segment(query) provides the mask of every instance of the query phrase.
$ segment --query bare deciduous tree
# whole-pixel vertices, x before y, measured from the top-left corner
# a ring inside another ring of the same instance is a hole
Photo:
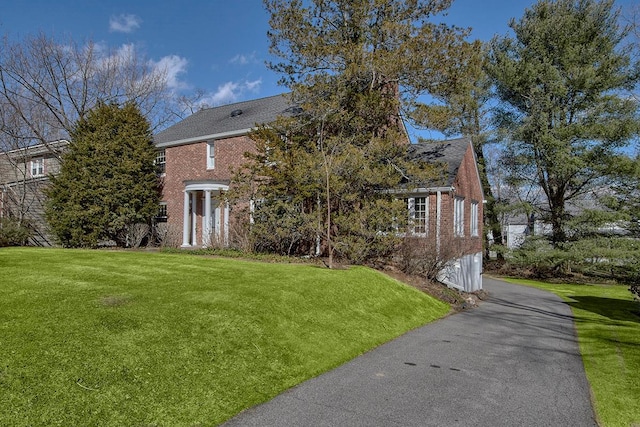
[[[73,125],[100,101],[111,103],[135,102],[154,126],[160,126],[168,120],[169,103],[166,70],[160,69],[140,56],[131,44],[113,50],[90,41],[80,45],[72,40],[62,43],[41,33],[16,42],[4,37],[0,51],[0,99],[4,107],[10,110],[19,121],[18,129],[34,142],[45,144],[66,137]],[[2,132],[7,132],[3,125]]]
[[[60,41],[43,33],[11,40],[7,35],[0,40],[0,152],[2,167],[0,182],[5,202],[2,215],[11,215],[21,223],[29,217],[37,216],[35,205],[40,205],[42,179],[34,180],[29,168],[29,162],[37,146],[37,155],[59,158],[65,146],[57,142],[67,139],[75,123],[82,118],[99,102],[124,104],[133,101],[155,129],[161,127],[177,117],[167,82],[167,71],[138,53],[132,44],[115,49],[90,41],[79,43],[69,40]],[[45,170],[46,175],[53,170]]]

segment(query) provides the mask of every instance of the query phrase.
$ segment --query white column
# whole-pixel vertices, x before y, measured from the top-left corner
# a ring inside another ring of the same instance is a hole
[[[189,230],[190,226],[189,221],[190,217],[189,212],[190,211],[189,206],[189,192],[185,190],[184,193],[183,217],[183,240],[182,247],[190,246],[189,237]]]
[[[228,246],[229,242],[229,211],[230,211],[228,202],[225,202],[224,219],[224,242],[225,246]]]
[[[191,194],[192,205],[191,212],[192,219],[191,222],[191,236],[192,234],[191,241],[194,247],[197,243],[197,237],[196,233],[197,221],[197,191],[193,191]]]
[[[211,231],[212,233],[211,226],[212,222],[211,213],[211,190],[205,190],[205,215],[204,222],[205,226],[203,228],[203,246],[210,246],[211,242]]]
[[[218,200],[217,199],[214,213],[215,219],[215,232],[217,241],[220,242],[221,240],[221,220],[220,222],[221,214],[220,201]]]

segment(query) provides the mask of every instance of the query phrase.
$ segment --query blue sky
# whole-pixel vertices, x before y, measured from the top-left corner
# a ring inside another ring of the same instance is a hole
[[[279,77],[263,65],[269,57],[266,33],[268,29],[268,16],[259,0],[68,0],[3,0],[0,9],[0,34],[14,38],[41,32],[61,38],[69,37],[79,43],[87,38],[115,49],[131,45],[151,61],[166,66],[170,73],[172,87],[178,94],[188,94],[199,88],[206,93],[205,102],[211,106],[282,93],[285,89],[277,85]],[[520,18],[526,9],[536,2],[528,0],[455,0],[443,21],[463,27],[473,27],[472,37],[488,40],[495,34],[507,34],[509,18]],[[618,5],[626,8],[633,0],[618,0]]]

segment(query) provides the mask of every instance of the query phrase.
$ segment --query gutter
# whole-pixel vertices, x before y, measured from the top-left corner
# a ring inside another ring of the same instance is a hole
[[[176,146],[189,144],[193,143],[213,140],[226,138],[245,135],[252,131],[254,129],[252,128],[223,132],[209,135],[187,138],[179,140],[173,141],[160,142],[155,144],[157,148],[163,148]]]

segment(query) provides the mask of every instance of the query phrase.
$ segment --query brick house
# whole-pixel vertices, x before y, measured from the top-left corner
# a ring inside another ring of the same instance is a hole
[[[243,154],[255,150],[255,144],[247,135],[257,124],[273,122],[277,116],[295,113],[285,95],[279,95],[202,110],[154,136],[154,140],[158,150],[158,164],[163,172],[163,193],[160,218],[167,220],[167,226],[180,234],[180,245],[185,248],[228,244],[233,219],[224,195],[230,188],[233,171],[245,161]],[[474,150],[468,137],[435,144],[420,143],[409,146],[410,155],[417,159],[445,165],[442,179],[411,190],[408,200],[408,208],[412,226],[411,235],[429,240],[437,251],[451,250],[455,245],[455,258],[441,275],[440,279],[449,286],[468,291],[481,289],[482,253],[482,219],[483,197]]]
[[[223,195],[230,187],[233,170],[245,163],[244,153],[255,150],[255,144],[247,135],[258,124],[272,122],[279,116],[291,113],[290,103],[283,94],[270,97],[201,110],[154,136],[154,141],[158,149],[157,164],[163,172],[163,195],[161,205],[161,217],[166,216],[168,227],[181,229],[181,247],[208,246],[215,243],[224,245],[228,243],[231,222],[230,207],[225,201]]]
[[[423,143],[413,144],[408,148],[411,158],[442,165],[442,172],[439,178],[419,188],[409,189],[408,206],[411,226],[410,233],[417,237],[427,239],[430,244],[429,247],[442,257],[451,258],[437,279],[447,285],[470,293],[482,288],[483,234],[483,202],[484,198],[474,149],[470,138],[460,138],[436,143]]]
[[[228,244],[233,223],[232,207],[227,204],[224,193],[230,189],[233,172],[245,162],[244,153],[255,150],[255,144],[247,135],[257,124],[273,122],[278,116],[294,114],[298,111],[283,94],[202,110],[153,136],[157,149],[156,163],[162,176],[163,188],[160,212],[156,220],[173,232],[173,244],[186,248]],[[408,144],[408,152],[412,158],[444,166],[439,179],[408,190],[407,204],[410,228],[407,235],[429,244],[431,251],[451,259],[438,279],[449,286],[468,291],[481,289],[483,195],[474,151],[470,139],[461,138],[437,143]],[[42,190],[48,183],[47,175],[56,173],[59,167],[59,155],[69,143],[63,140],[46,145],[38,145],[3,153],[0,159],[0,217],[23,217],[35,227],[36,234],[30,244],[51,246],[54,242],[48,233],[43,213],[44,198]]]

